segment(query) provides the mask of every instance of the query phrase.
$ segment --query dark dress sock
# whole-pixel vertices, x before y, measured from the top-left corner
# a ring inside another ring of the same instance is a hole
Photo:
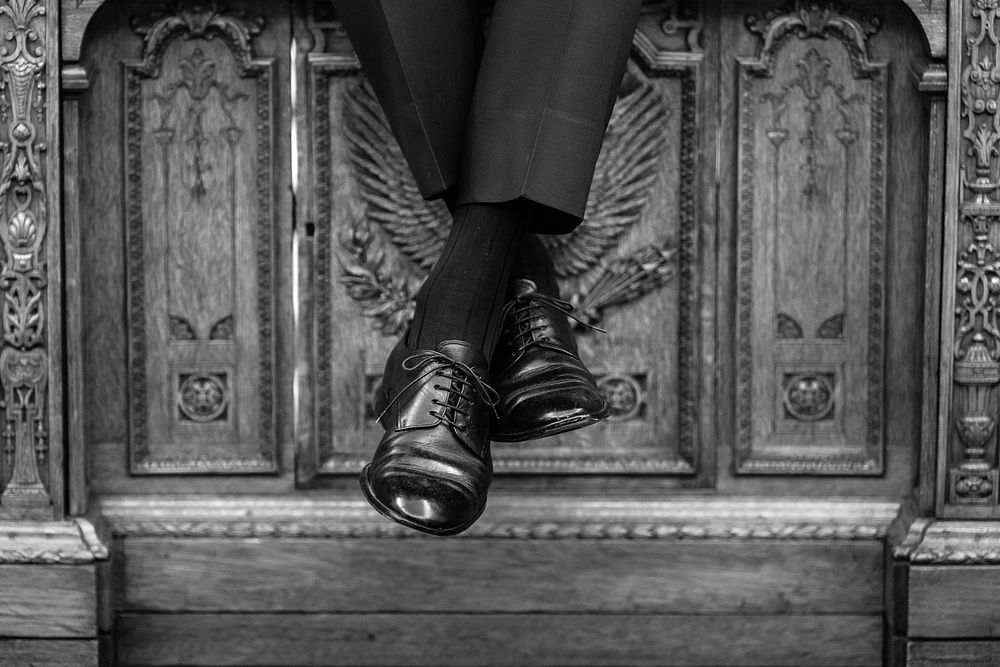
[[[416,296],[416,308],[406,345],[415,349],[432,349],[445,340],[463,340],[478,346],[488,358],[492,355],[500,328],[500,316],[505,300],[510,272],[523,237],[524,219],[523,205],[516,201],[499,204],[468,204],[457,208],[452,230],[440,257]]]
[[[511,279],[525,278],[532,281],[540,292],[552,297],[561,298],[554,265],[550,256],[540,236],[525,232],[511,271]]]

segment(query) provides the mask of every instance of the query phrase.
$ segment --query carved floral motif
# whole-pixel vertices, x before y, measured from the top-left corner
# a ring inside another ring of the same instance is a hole
[[[779,138],[783,141],[788,135],[788,129],[780,126],[784,121],[783,117],[788,108],[787,99],[792,90],[800,90],[807,101],[805,108],[808,118],[807,130],[800,141],[807,149],[805,169],[810,176],[803,192],[810,201],[819,193],[818,174],[823,166],[820,151],[823,144],[820,113],[822,109],[822,97],[825,91],[831,90],[837,101],[837,109],[842,119],[842,126],[832,131],[846,148],[856,140],[859,133],[851,127],[851,119],[847,112],[849,107],[865,100],[861,94],[847,95],[844,91],[844,86],[830,80],[831,59],[822,56],[817,49],[813,48],[795,64],[799,75],[781,87],[780,93],[767,93],[762,97],[772,105],[774,126],[769,130],[772,142]]]
[[[213,90],[218,92],[219,108],[230,123],[220,131],[229,143],[234,146],[239,140],[243,131],[237,126],[232,107],[236,102],[246,99],[246,95],[240,91],[230,92],[228,85],[218,80],[216,76],[217,65],[214,61],[207,58],[200,47],[195,47],[188,56],[180,60],[180,79],[167,85],[163,93],[153,94],[161,109],[161,126],[153,131],[164,151],[170,145],[176,133],[175,128],[168,125],[172,121],[176,97],[181,90],[186,91],[191,101],[184,119],[180,119],[186,124],[181,138],[189,149],[189,157],[186,166],[188,186],[196,198],[206,195],[205,175],[211,171],[210,157],[204,153],[209,143],[205,135],[204,116],[207,109],[207,99]]]
[[[612,421],[626,421],[638,417],[643,409],[645,398],[645,393],[640,383],[642,379],[625,374],[616,374],[597,377],[597,386],[609,405],[611,410],[608,418]]]
[[[829,377],[819,374],[807,374],[794,377],[787,382],[784,399],[785,408],[793,418],[802,422],[817,422],[828,417],[834,406],[834,388]]]
[[[178,407],[186,419],[200,423],[208,423],[223,418],[230,399],[225,375],[210,375],[200,374],[183,377],[178,393]]]

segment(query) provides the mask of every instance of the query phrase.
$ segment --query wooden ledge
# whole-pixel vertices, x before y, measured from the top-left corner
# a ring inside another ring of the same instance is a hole
[[[893,550],[893,558],[898,561],[907,561],[915,565],[1000,565],[1000,521],[940,521],[928,519],[918,519],[911,527],[905,540]]]
[[[461,537],[508,539],[642,539],[801,540],[882,540],[901,503],[882,499],[817,499],[705,498],[639,499],[618,497],[584,498],[569,496],[535,494],[529,495],[501,495],[491,498],[487,513]],[[242,537],[322,538],[331,537],[416,537],[420,534],[379,517],[363,500],[352,495],[309,497],[253,496],[106,496],[99,500],[101,514],[111,531],[117,536]]]
[[[84,519],[74,519],[70,521],[58,522],[0,522],[0,564],[85,564],[108,559],[108,551],[105,545],[101,543],[91,523]]]

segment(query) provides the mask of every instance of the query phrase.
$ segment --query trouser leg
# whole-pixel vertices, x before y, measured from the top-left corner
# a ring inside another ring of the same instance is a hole
[[[428,198],[436,197],[455,185],[459,175],[466,121],[482,50],[482,33],[478,3],[470,0],[334,0],[335,7],[410,167],[421,193]]]
[[[553,209],[548,219],[533,223],[530,231],[560,233],[574,228],[584,214],[595,165],[629,54],[642,0],[497,0],[485,45],[469,116],[459,189],[459,202],[498,202],[523,197]]]

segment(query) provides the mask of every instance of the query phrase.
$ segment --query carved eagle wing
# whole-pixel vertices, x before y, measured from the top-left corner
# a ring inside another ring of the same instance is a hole
[[[394,245],[419,268],[429,270],[437,259],[449,232],[452,218],[441,201],[427,202],[422,197],[373,91],[367,81],[362,79],[351,83],[345,96],[344,124],[350,155],[361,196],[367,207],[367,216],[385,231]]]

